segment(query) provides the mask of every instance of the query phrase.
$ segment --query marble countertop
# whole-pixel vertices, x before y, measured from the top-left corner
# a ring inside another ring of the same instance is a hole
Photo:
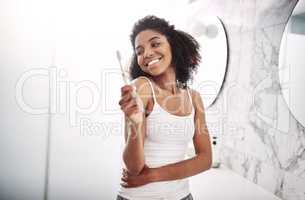
[[[219,167],[221,168],[213,168],[198,175],[194,176],[190,178],[190,182],[191,192],[195,200],[281,200],[271,193],[265,190],[261,187],[253,183],[236,173],[224,166]]]

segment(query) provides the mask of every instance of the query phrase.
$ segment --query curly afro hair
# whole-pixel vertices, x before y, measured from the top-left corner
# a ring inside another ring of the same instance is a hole
[[[175,29],[174,25],[170,25],[169,22],[164,19],[151,15],[149,15],[136,22],[132,30],[132,34],[130,36],[131,41],[134,51],[131,62],[130,67],[130,75],[132,79],[136,79],[137,77],[142,76],[150,77],[152,76],[142,71],[137,62],[137,56],[135,52],[135,39],[137,35],[141,32],[145,30],[151,30],[156,31],[166,37],[171,47],[172,59],[172,63],[175,69],[176,77],[178,85],[184,88],[187,86],[187,82],[193,78],[193,72],[196,72],[201,59],[199,52],[200,47],[198,42],[189,34],[183,31]]]

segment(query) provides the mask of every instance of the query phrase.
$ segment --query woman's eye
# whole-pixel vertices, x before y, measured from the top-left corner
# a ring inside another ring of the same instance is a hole
[[[142,54],[142,51],[136,51],[136,55],[138,56]]]
[[[152,47],[156,47],[160,46],[160,43],[156,42],[158,43],[152,43]]]

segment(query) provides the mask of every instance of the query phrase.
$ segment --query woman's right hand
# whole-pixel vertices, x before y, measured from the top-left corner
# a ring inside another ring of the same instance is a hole
[[[133,91],[134,89],[134,94],[136,94],[135,90],[137,89],[134,86],[130,85],[126,85],[121,88],[121,98],[119,102],[119,104],[121,107],[121,109],[127,117],[128,118],[133,122],[137,124],[143,121],[143,114],[144,110],[143,107],[143,103],[138,95],[133,95]]]

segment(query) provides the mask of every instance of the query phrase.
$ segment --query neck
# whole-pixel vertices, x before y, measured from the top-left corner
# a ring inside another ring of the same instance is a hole
[[[160,88],[169,92],[173,94],[177,94],[179,92],[177,83],[176,82],[176,76],[173,68],[169,68],[167,72],[162,74],[162,75],[155,77],[153,77],[153,80],[157,83]]]

